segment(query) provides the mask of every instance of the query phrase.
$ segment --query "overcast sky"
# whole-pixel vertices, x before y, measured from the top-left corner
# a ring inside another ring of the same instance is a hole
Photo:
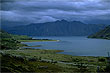
[[[20,23],[24,24],[37,23],[50,22],[63,19],[70,21],[80,21],[91,24],[110,24],[110,0],[2,0],[2,7],[0,12],[2,15],[1,20],[2,18],[2,22],[9,22]]]

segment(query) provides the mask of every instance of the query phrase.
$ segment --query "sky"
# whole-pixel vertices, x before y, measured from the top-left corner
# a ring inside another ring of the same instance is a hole
[[[64,20],[71,21],[80,21],[89,24],[110,24],[110,0],[2,0],[1,3],[1,8],[0,10],[2,23],[5,24],[12,25],[8,23],[13,23],[15,25],[26,25],[32,23],[38,23],[51,22],[64,19]]]

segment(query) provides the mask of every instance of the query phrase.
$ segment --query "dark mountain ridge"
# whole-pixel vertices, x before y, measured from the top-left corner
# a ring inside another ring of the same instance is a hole
[[[94,33],[97,32],[105,27],[105,25],[101,25],[91,24],[91,25],[83,23],[79,21],[69,21],[63,20],[59,20],[54,22],[38,23],[33,23],[28,25],[24,25],[15,27],[8,30],[6,31],[13,34],[25,35],[34,36],[86,36]]]
[[[92,35],[88,36],[88,38],[96,38],[105,39],[109,39],[110,41],[110,25],[108,26],[102,30]]]

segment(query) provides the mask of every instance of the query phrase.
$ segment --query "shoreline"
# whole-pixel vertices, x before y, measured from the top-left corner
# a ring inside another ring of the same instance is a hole
[[[42,46],[43,45],[39,45],[29,46],[25,44],[21,43],[22,41],[27,42],[34,42],[51,41],[58,41],[60,40],[44,39],[34,39],[30,38],[29,40],[28,36],[26,41],[26,38],[24,36],[20,37],[18,36],[13,39],[14,34],[13,36],[7,38],[3,38],[2,42],[3,42],[2,46],[2,50],[0,50],[1,65],[1,70],[5,72],[5,71],[10,72],[36,72],[40,73],[42,72],[46,73],[59,72],[57,73],[62,72],[70,73],[77,72],[97,72],[97,66],[99,67],[101,72],[105,72],[107,65],[107,57],[102,57],[84,56],[74,56],[61,53],[63,54],[60,53],[64,51],[65,50],[56,50],[51,48],[49,49],[34,49],[34,47]],[[23,48],[24,46],[27,47],[32,47],[30,48]],[[4,35],[7,37],[7,34]],[[23,40],[18,40],[18,39],[22,39]],[[57,49],[59,49],[58,47]],[[67,48],[68,50],[68,47]],[[73,50],[74,52],[74,49]],[[109,70],[109,67],[108,68]]]
[[[88,70],[92,72],[95,72],[97,70],[97,66],[102,66],[100,67],[105,68],[106,64],[106,57],[101,57],[85,56],[75,56],[62,54],[58,54],[59,52],[63,52],[63,50],[56,50],[50,49],[52,50],[48,49],[36,49],[28,48],[26,49],[10,50],[3,50],[2,53],[5,54],[6,54],[12,57],[13,55],[16,59],[17,58],[23,59],[22,58],[27,60],[28,62],[32,62],[32,65],[36,64],[36,62],[40,62],[35,66],[39,66],[37,65],[42,62],[43,63],[48,63],[44,66],[50,66],[47,64],[50,64],[58,66],[61,68],[65,68],[63,69],[67,68],[67,72],[68,71],[74,70],[73,71],[80,68],[77,66],[80,66],[82,63],[83,65],[83,67],[87,67],[87,71]],[[73,67],[77,68],[73,70],[72,68],[75,68]]]
[[[57,40],[47,39],[32,39],[30,40],[17,40],[20,42],[45,42],[52,41],[56,41],[57,42],[61,40]]]
[[[11,51],[9,52],[13,51],[34,51],[32,52],[40,50],[38,51],[45,51],[46,54],[46,51],[50,51],[51,55],[54,51],[54,54],[61,55],[63,55],[75,57],[92,57],[96,58],[101,57],[105,57],[106,59],[106,56],[77,56],[66,54],[64,54],[60,53],[65,51],[64,50],[60,50],[52,49],[36,49],[32,48],[28,47],[30,48],[23,48],[15,50],[1,50],[1,52],[5,51],[6,52]],[[24,52],[24,53],[25,53],[26,52]],[[52,52],[52,53],[51,54],[51,52]]]

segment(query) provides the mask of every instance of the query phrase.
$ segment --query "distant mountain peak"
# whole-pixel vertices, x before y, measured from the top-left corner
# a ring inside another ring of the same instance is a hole
[[[67,22],[69,21],[63,19],[59,21],[65,22]]]
[[[67,20],[61,19],[63,20],[58,20],[54,22],[69,22]]]
[[[78,24],[85,24],[83,22],[79,21],[68,21],[64,19],[60,20],[58,20],[53,22],[49,22],[41,23],[31,23],[31,25],[39,24],[43,24],[54,23],[70,23],[75,24],[73,23]]]
[[[55,22],[64,23],[72,23],[81,24],[85,24],[83,22],[79,21],[68,21],[64,19],[60,20],[55,21]]]

